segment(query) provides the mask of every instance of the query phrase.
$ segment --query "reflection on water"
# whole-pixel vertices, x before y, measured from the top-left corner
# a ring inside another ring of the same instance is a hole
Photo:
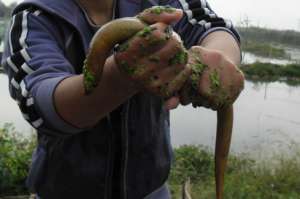
[[[242,58],[242,62],[245,64],[250,64],[255,62],[270,63],[282,65],[285,65],[295,63],[299,63],[300,61],[300,50],[295,48],[289,47],[283,47],[284,49],[290,57],[290,60],[284,59],[278,59],[263,57],[257,56],[251,53],[245,52],[243,54]]]
[[[247,81],[243,92],[235,104],[235,119],[232,142],[232,150],[236,152],[253,152],[253,150],[259,154],[274,152],[274,150],[279,150],[286,149],[295,142],[300,144],[300,119],[299,115],[300,107],[300,87],[290,87],[283,83],[254,83]],[[199,144],[214,147],[216,126],[216,113],[212,111],[202,108],[194,109],[190,106],[186,107],[181,107],[173,111],[171,115],[172,129],[172,140],[175,145],[190,144]]]
[[[300,107],[300,87],[295,87],[289,86],[283,83],[255,83],[247,81],[245,86],[245,90],[235,104],[235,120],[232,144],[232,149],[237,152],[248,152],[254,150],[259,153],[272,152],[274,148],[279,149],[287,146],[293,142],[300,142],[300,119],[299,115]],[[216,118],[216,113],[207,109],[201,108],[194,109],[190,106],[186,107],[181,107],[171,112],[171,133],[172,141],[175,146],[186,144],[198,144],[213,147],[215,140]],[[0,126],[5,122],[13,122],[18,130],[22,132],[29,132],[30,127],[23,119],[16,104],[9,96],[7,86],[7,77],[0,73]]]
[[[243,53],[242,62],[245,64],[250,64],[255,62],[270,63],[284,65],[290,64],[295,62],[294,61],[282,59],[278,59],[262,57],[254,55],[250,53]]]

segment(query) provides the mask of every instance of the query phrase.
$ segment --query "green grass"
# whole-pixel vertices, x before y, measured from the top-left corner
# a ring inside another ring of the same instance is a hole
[[[225,190],[225,199],[300,199],[300,153],[295,154],[290,156],[290,157],[278,154],[267,160],[258,162],[250,158],[248,154],[235,155],[231,155],[226,175]],[[213,153],[206,148],[194,146],[183,146],[174,150],[176,159],[172,170],[169,181],[173,198],[177,199],[181,198],[181,184],[188,177],[190,177],[192,185],[192,195],[193,199],[211,199],[215,197],[214,182],[214,160]]]
[[[277,64],[267,63],[255,62],[257,63],[250,64],[246,64],[242,66],[241,67],[242,72],[243,71],[247,79],[251,80],[266,81],[283,81],[290,85],[299,85],[300,83],[300,65],[298,64],[279,65]]]
[[[19,133],[15,131],[14,127],[10,124],[6,124],[3,128],[0,129],[0,197],[4,195],[8,195],[27,194],[27,190],[25,186],[25,182],[29,167],[31,159],[31,155],[35,145],[34,138],[25,138]]]
[[[282,48],[273,46],[273,45],[269,43],[265,43],[253,41],[247,41],[249,40],[242,42],[242,49],[243,51],[251,53],[258,56],[271,58],[282,59],[290,59],[290,55],[286,53],[286,51]]]
[[[241,154],[237,155],[231,154],[226,174],[225,191],[225,199],[300,199],[300,147],[295,144],[291,149],[289,155],[283,154],[278,154],[264,161],[260,161],[250,158],[249,154]],[[181,199],[181,185],[187,178],[191,178],[193,199],[211,199],[215,197],[214,184],[214,157],[213,153],[210,149],[199,146],[182,146],[174,150],[175,160],[168,181],[174,199]],[[30,163],[31,154],[35,145],[35,138],[26,139],[16,132],[12,125],[5,125],[0,131],[0,196],[11,195],[26,195],[28,193],[25,187],[25,180]]]
[[[245,40],[249,41],[247,40],[255,41],[259,43],[274,43],[283,45],[292,46],[296,48],[300,48],[300,32],[299,32],[292,30],[282,30],[270,29],[259,27],[251,26],[249,27],[237,27],[238,30],[241,35],[242,41],[243,39],[242,44]]]

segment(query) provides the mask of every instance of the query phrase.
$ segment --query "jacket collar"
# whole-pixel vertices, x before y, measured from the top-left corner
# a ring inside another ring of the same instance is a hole
[[[57,16],[71,25],[80,33],[82,38],[85,38],[87,31],[87,26],[84,20],[83,15],[77,14],[83,12],[75,0],[25,0],[21,3],[14,9],[13,14],[15,14],[20,11],[25,9],[33,5],[44,11],[45,11],[53,15]],[[159,0],[115,0],[118,1],[118,17],[125,17],[134,16],[144,9],[151,6],[158,4]],[[87,47],[86,45],[85,43],[85,47]]]

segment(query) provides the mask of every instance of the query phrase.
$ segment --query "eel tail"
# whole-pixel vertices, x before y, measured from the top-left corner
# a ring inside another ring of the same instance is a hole
[[[182,199],[192,199],[191,195],[190,194],[190,180],[189,178],[183,183],[182,188]]]
[[[228,153],[229,153],[231,140],[233,124],[233,106],[231,105],[226,107],[225,107],[217,111],[217,117],[218,121],[217,128],[217,135],[215,149],[215,169],[216,191],[216,198],[219,199],[223,199],[224,185],[224,177],[227,163]]]

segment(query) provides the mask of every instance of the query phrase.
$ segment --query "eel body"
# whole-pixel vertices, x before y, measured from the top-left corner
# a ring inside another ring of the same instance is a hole
[[[84,74],[84,82],[86,93],[87,94],[91,93],[101,80],[103,68],[105,61],[111,52],[115,45],[120,43],[128,39],[138,32],[142,30],[146,25],[137,18],[131,17],[133,18],[124,18],[118,19],[108,23],[100,28],[95,35],[92,40],[90,45],[90,49],[86,59],[83,72]],[[223,199],[224,176],[230,144],[233,120],[233,109],[232,105],[227,107],[219,110],[217,110],[218,119],[217,128],[217,138],[215,152],[215,169],[216,189],[217,199]],[[183,198],[191,199],[190,195],[185,190],[186,194],[183,192]]]
[[[228,106],[221,109],[217,110],[217,132],[215,148],[215,173],[216,189],[216,193],[217,199],[221,199],[223,198],[224,186],[224,177],[227,164],[227,159],[230,148],[231,138],[232,134],[233,120],[233,104]]]

